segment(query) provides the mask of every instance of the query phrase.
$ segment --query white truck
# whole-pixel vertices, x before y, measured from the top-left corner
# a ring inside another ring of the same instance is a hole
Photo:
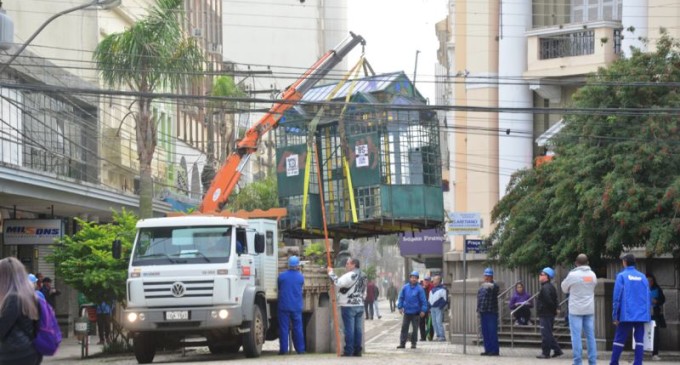
[[[193,336],[204,337],[211,352],[238,352],[242,345],[246,357],[259,357],[275,308],[278,270],[278,236],[276,219],[244,219],[232,217],[197,215],[139,220],[128,270],[127,289],[127,306],[125,310],[124,326],[133,336],[134,353],[139,364],[152,362],[158,348],[183,346],[182,341]]]

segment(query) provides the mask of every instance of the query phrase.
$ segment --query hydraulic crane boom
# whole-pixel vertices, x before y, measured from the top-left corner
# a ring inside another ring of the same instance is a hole
[[[359,44],[365,45],[365,40],[360,36],[350,32],[350,36],[333,49],[329,50],[294,83],[284,91],[279,102],[275,103],[267,113],[254,125],[246,131],[244,138],[237,143],[235,151],[230,155],[215,176],[210,187],[204,196],[199,211],[203,213],[210,213],[219,212],[228,199],[240,178],[241,173],[251,154],[257,151],[257,147],[263,135],[277,126],[278,122],[285,112],[296,104],[308,90],[324,77],[355,47]]]

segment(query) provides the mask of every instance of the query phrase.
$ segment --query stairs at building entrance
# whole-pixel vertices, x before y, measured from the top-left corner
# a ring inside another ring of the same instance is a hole
[[[537,318],[533,318],[533,323],[531,322],[527,325],[513,325],[509,318],[502,318],[499,329],[499,341],[501,346],[512,346],[514,341],[514,346],[521,347],[536,347],[540,353],[541,341],[540,327]],[[553,330],[553,334],[561,348],[571,348],[571,341],[570,330],[563,317],[556,318]]]

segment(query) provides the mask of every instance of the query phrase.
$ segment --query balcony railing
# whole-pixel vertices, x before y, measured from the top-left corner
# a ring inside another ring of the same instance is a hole
[[[541,60],[594,54],[595,50],[595,32],[592,30],[585,30],[577,32],[564,34],[546,36],[539,39],[540,43],[540,50],[539,56]]]

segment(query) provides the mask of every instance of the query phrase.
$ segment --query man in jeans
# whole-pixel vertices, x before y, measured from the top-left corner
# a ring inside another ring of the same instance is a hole
[[[400,338],[400,345],[397,346],[398,349],[403,349],[408,338],[408,330],[410,325],[412,328],[411,339],[411,348],[415,350],[417,342],[419,325],[419,320],[425,317],[428,307],[428,303],[426,299],[425,292],[421,285],[418,284],[419,272],[413,271],[409,277],[409,282],[401,290],[397,305],[399,311],[403,316]]]
[[[433,286],[431,290],[429,300],[432,323],[436,337],[436,341],[444,341],[446,340],[444,331],[443,320],[444,311],[448,303],[448,297],[446,287],[445,289],[441,282],[441,276],[434,276],[433,281]]]
[[[499,286],[495,283],[493,278],[494,274],[493,269],[489,267],[484,270],[484,282],[481,284],[477,294],[477,311],[480,317],[482,335],[483,337],[484,352],[480,353],[481,356],[499,356],[498,323],[498,304]]]
[[[571,335],[571,339],[573,354],[573,365],[582,365],[582,329],[585,334],[587,342],[588,352],[588,361],[589,365],[596,365],[597,353],[595,336],[594,321],[595,306],[594,303],[595,296],[594,292],[597,283],[597,279],[595,274],[588,265],[588,257],[584,254],[579,254],[576,259],[575,263],[576,267],[570,271],[561,284],[562,291],[566,294],[569,294],[568,308],[569,312],[569,324]]]
[[[345,346],[342,356],[362,356],[362,342],[363,326],[364,304],[363,296],[366,289],[366,276],[360,269],[360,261],[351,257],[347,259],[345,267],[346,271],[339,279],[334,273],[332,268],[328,268],[329,276],[334,283],[338,291],[337,302],[340,307],[344,328]]]

